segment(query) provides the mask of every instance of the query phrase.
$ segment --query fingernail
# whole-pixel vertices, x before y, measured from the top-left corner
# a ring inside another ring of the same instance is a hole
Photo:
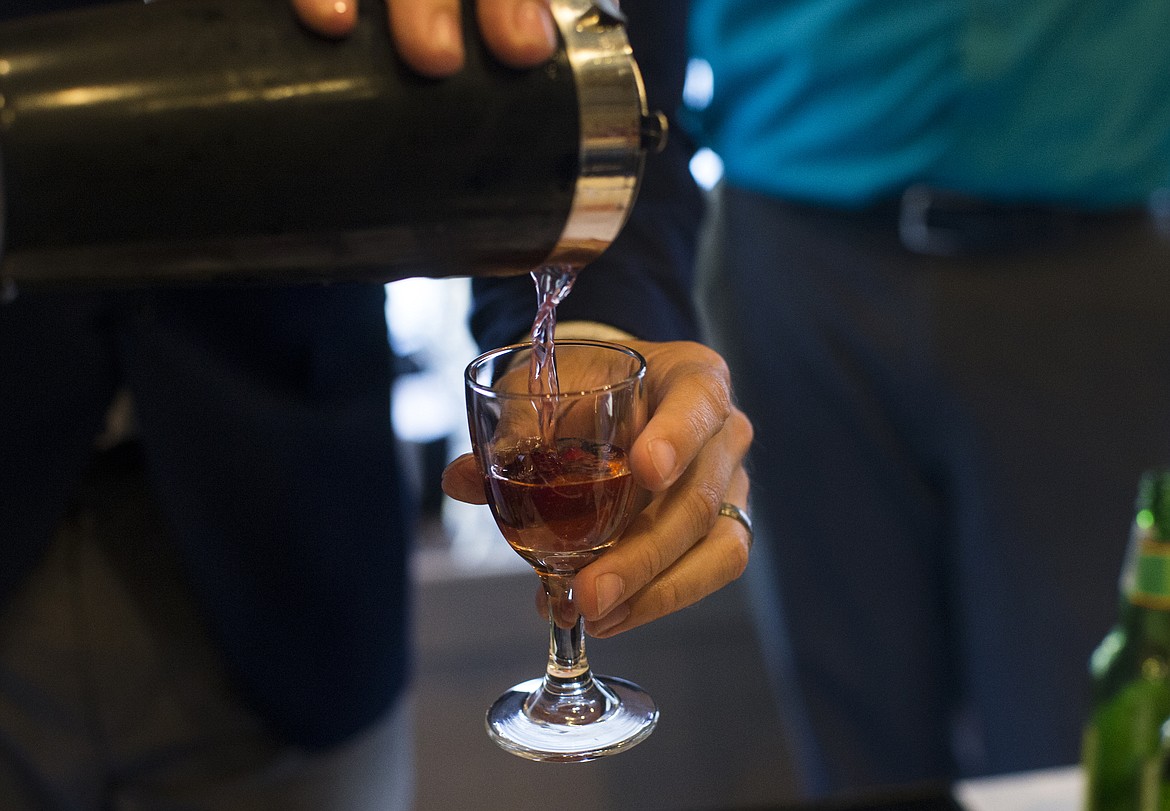
[[[454,14],[444,11],[439,11],[432,17],[430,32],[431,37],[430,46],[436,51],[440,51],[449,56],[460,57],[461,51],[461,32],[458,19]]]
[[[556,33],[551,20],[548,6],[541,0],[529,0],[518,5],[515,11],[514,23],[517,34],[528,43],[551,49],[555,48],[557,44]]]
[[[622,598],[624,591],[624,582],[619,575],[611,573],[600,575],[595,584],[597,595],[597,613],[599,617],[605,616]]]
[[[677,461],[677,455],[674,448],[667,440],[655,439],[650,444],[648,449],[651,461],[656,471],[664,483],[670,482],[673,478]]]

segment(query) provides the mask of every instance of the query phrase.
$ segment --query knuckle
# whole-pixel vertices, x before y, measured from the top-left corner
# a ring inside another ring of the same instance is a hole
[[[746,530],[741,529],[735,536],[734,541],[730,544],[724,558],[724,568],[727,578],[725,582],[729,583],[741,577],[746,570],[750,559],[750,542],[746,535]]]
[[[705,344],[697,342],[689,342],[691,348],[698,360],[720,372],[721,377],[728,380],[730,376],[726,361],[721,354],[709,346]]]
[[[744,447],[749,446],[754,439],[755,429],[749,417],[743,411],[738,408],[733,408],[732,413],[729,419],[734,434],[739,437]]]
[[[718,384],[710,387],[712,410],[724,423],[737,410],[733,402],[732,391],[726,365],[724,361],[720,359],[721,372],[718,377]]]
[[[723,494],[721,490],[717,489],[714,482],[707,481],[700,483],[693,488],[685,505],[686,512],[697,537],[705,536],[714,524],[723,500]]]
[[[692,356],[690,367],[697,377],[704,381],[712,411],[722,420],[726,419],[733,409],[730,370],[726,361],[719,353],[703,344],[691,342]]]
[[[649,582],[659,573],[665,570],[671,561],[667,557],[666,552],[659,543],[647,543],[640,548],[638,564],[643,574],[644,582]]]
[[[696,601],[686,594],[672,578],[664,578],[654,585],[653,591],[651,612],[657,617],[664,616],[687,606]]]

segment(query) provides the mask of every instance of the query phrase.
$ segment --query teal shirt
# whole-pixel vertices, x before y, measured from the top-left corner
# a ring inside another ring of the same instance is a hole
[[[691,54],[710,63],[714,76],[713,98],[704,109],[688,111],[697,138],[723,158],[725,178],[736,185],[790,199],[838,205],[860,205],[895,195],[912,183],[924,182],[1000,201],[1034,201],[1101,207],[1136,204],[1170,182],[1170,0],[692,0]]]

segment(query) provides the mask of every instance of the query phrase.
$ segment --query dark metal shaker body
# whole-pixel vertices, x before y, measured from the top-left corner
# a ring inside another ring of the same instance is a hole
[[[15,285],[234,280],[285,281],[520,273],[553,259],[587,262],[615,237],[636,192],[647,116],[639,77],[618,22],[586,1],[560,0],[556,15],[567,41],[554,60],[539,69],[518,72],[496,63],[467,23],[467,68],[448,80],[429,80],[413,74],[395,57],[381,4],[367,2],[356,32],[342,41],[323,40],[301,28],[286,0],[164,0],[152,4],[121,3],[0,23],[0,191],[4,216],[0,247],[0,277]],[[584,31],[592,37],[576,57],[570,40]]]

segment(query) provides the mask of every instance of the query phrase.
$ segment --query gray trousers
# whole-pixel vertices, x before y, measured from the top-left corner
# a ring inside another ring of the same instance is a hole
[[[1086,660],[1117,614],[1117,583],[1141,470],[1170,462],[1170,239],[1144,214],[1089,218],[1058,235],[1045,232],[1002,250],[944,258],[912,254],[899,241],[898,217],[889,210],[847,213],[793,205],[729,187],[719,191],[702,252],[701,298],[713,342],[728,358],[740,404],[755,422],[752,506],[758,539],[748,577],[757,598],[759,626],[806,787],[812,793],[1075,763],[1090,693]]]
[[[140,480],[106,482],[100,510],[92,506],[74,511],[61,526],[47,557],[0,616],[0,809],[15,811],[379,811],[409,808],[412,786],[410,701],[401,698],[385,717],[352,740],[326,751],[307,751],[278,740],[237,696],[219,653],[204,628]]]

